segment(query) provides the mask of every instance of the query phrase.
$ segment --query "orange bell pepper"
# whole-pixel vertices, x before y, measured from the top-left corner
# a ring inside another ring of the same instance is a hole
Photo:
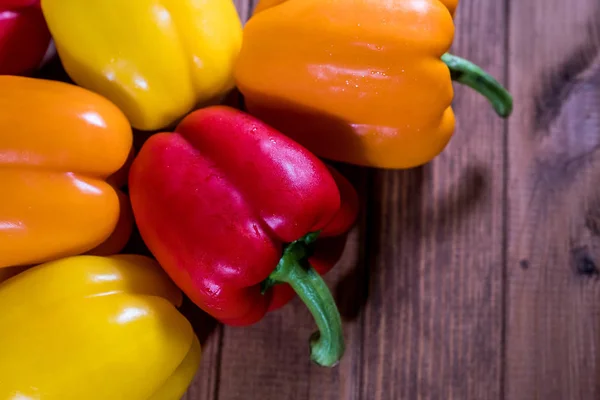
[[[454,132],[455,118],[451,105],[453,98],[452,80],[468,85],[487,97],[499,115],[508,116],[512,110],[512,97],[495,79],[470,62],[447,53],[455,36],[453,16],[459,0],[411,0],[395,1],[369,0],[261,0],[244,28],[243,44],[234,71],[237,86],[242,94],[248,111],[294,139],[321,157],[343,162],[381,168],[409,168],[429,162],[444,149]]]
[[[132,228],[132,220],[128,199],[105,181],[125,164],[132,147],[133,137],[130,125],[122,112],[113,104],[99,95],[74,85],[55,81],[13,76],[0,76],[0,181],[5,196],[0,196],[0,267],[30,265],[87,252],[103,255],[118,252],[126,243]]]

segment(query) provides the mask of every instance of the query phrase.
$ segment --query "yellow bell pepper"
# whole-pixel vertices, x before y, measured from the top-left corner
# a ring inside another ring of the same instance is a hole
[[[124,111],[133,127],[142,130],[157,130],[167,127],[196,107],[213,103],[234,87],[233,66],[241,46],[242,25],[232,0],[42,0],[41,5],[59,55],[67,73],[79,85],[103,95]]]
[[[83,255],[66,258],[32,267],[0,284],[0,399],[89,400],[178,400],[183,396],[198,369],[201,352],[199,342],[189,322],[176,308],[182,302],[182,294],[155,261],[145,256],[133,255],[117,255],[106,257]]]

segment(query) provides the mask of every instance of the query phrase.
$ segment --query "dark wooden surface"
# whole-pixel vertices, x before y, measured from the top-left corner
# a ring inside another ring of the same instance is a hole
[[[341,171],[351,178],[363,196],[364,214],[351,236],[343,260],[327,278],[344,317],[347,352],[338,368],[327,370],[309,364],[305,341],[314,328],[310,315],[298,300],[249,328],[221,327],[191,306],[187,312],[205,344],[202,366],[185,399],[189,400],[400,399],[464,399],[553,400],[600,399],[600,285],[597,265],[600,254],[600,157],[596,152],[600,144],[600,0],[462,0],[457,13],[454,52],[479,64],[510,87],[515,99],[515,112],[508,122],[497,118],[483,98],[468,89],[456,86],[455,108],[458,121],[455,136],[446,151],[427,166],[408,171],[388,172],[342,166]],[[245,21],[254,4],[239,0],[238,10]]]

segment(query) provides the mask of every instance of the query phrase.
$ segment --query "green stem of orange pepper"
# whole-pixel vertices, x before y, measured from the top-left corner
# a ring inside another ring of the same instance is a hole
[[[473,63],[457,56],[445,52],[441,59],[447,65],[450,70],[452,80],[470,87],[486,97],[491,104],[498,115],[504,118],[508,117],[512,113],[513,105],[513,100],[511,94],[495,79],[481,68]]]

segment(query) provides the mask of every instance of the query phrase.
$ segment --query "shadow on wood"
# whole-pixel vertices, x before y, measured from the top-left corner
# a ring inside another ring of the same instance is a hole
[[[421,236],[430,234],[429,229],[433,226],[444,226],[450,217],[460,219],[474,209],[475,204],[480,201],[486,190],[486,172],[480,167],[467,168],[453,197],[445,197],[438,201],[432,209],[423,210],[423,184],[432,167],[428,164],[417,168],[398,172],[400,185],[409,196],[406,202],[397,202],[406,207],[398,212],[405,218],[403,236],[415,239],[413,248],[418,248]],[[382,208],[382,199],[367,200],[367,193],[361,193],[361,216],[359,220],[359,240],[360,246],[358,261],[354,269],[340,280],[335,289],[335,297],[343,317],[347,320],[357,319],[368,300],[369,278],[378,275],[376,255],[367,249],[378,249],[384,246],[394,246],[394,243],[382,242],[384,227],[381,220],[387,218],[386,212]],[[360,179],[364,179],[355,167],[335,166],[358,187],[363,187],[372,194],[383,185],[382,181],[386,174],[397,173],[390,171],[383,171],[375,176],[376,171],[363,169],[367,176],[367,184],[361,184]],[[423,227],[421,222],[424,218],[432,222]]]
[[[369,184],[373,172],[371,169],[340,163],[328,162],[348,179],[357,191],[359,195],[360,209],[355,228],[359,231],[357,240],[358,252],[355,263],[350,272],[340,279],[333,290],[334,297],[338,306],[342,318],[346,321],[354,321],[359,315],[367,300],[368,278],[368,266],[366,263],[366,248],[368,227],[366,223],[371,205],[369,200],[372,196],[372,192]]]

